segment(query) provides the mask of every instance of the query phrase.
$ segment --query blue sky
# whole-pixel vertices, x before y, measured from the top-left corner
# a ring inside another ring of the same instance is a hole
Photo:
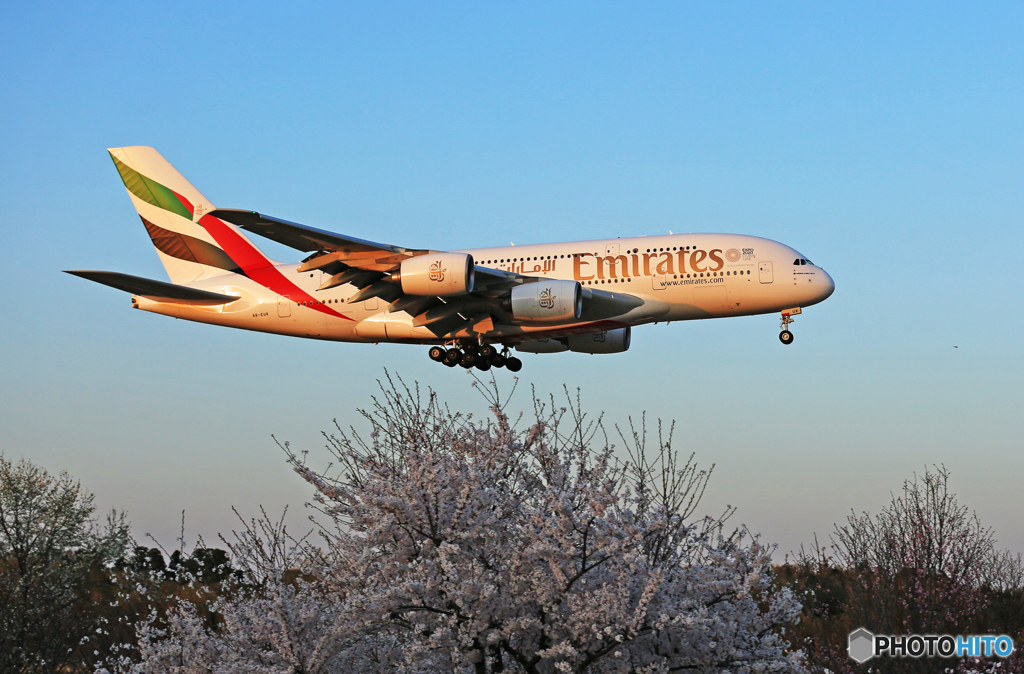
[[[465,374],[432,364],[422,348],[322,343],[226,330],[130,311],[128,296],[63,274],[60,269],[91,268],[166,278],[104,147],[154,145],[218,206],[248,208],[324,228],[412,247],[448,248],[692,231],[736,231],[785,241],[828,270],[838,284],[833,298],[798,317],[793,346],[780,345],[775,315],[636,329],[629,353],[613,356],[526,356],[518,401],[525,409],[530,384],[542,393],[580,386],[588,407],[621,424],[629,414],[677,420],[677,447],[717,466],[704,504],[710,512],[730,502],[742,520],[786,552],[826,532],[852,509],[877,511],[905,478],[935,462],[951,468],[954,488],[1007,547],[1024,551],[1024,469],[1021,252],[1024,248],[1024,8],[1018,3],[666,4],[557,3],[176,4],[131,2],[95,5],[7,3],[0,12],[0,135],[0,279],[6,291],[0,329],[0,451],[78,476],[103,506],[126,509],[138,532],[173,540],[184,508],[191,536],[231,529],[231,504],[246,514],[290,504],[300,522],[308,490],[288,470],[270,434],[316,452],[332,419],[354,423],[386,367],[471,410],[484,411]],[[295,260],[297,253],[267,244],[276,259]]]

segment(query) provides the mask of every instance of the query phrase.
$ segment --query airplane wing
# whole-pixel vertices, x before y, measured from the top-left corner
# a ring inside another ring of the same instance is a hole
[[[303,252],[314,252],[304,262],[299,271],[319,270],[332,274],[349,269],[384,272],[396,269],[404,259],[443,251],[407,248],[360,239],[265,215],[255,211],[235,209],[216,209],[209,214],[231,223],[243,229]],[[489,286],[498,283],[516,284],[534,278],[476,265],[477,281]]]
[[[331,277],[321,285],[321,290],[348,283],[360,289],[346,301],[352,303],[377,297],[391,304],[386,311],[405,311],[412,315],[415,327],[427,327],[438,336],[449,334],[489,316],[496,322],[511,325],[519,324],[503,300],[512,287],[547,279],[475,265],[474,291],[461,297],[441,297],[404,295],[399,285],[388,280],[389,275],[401,267],[402,262],[410,258],[444,251],[408,248],[351,237],[265,215],[255,211],[234,209],[216,209],[209,214],[243,229],[303,252],[313,252],[299,268],[300,272],[320,270]],[[584,326],[624,313],[645,302],[631,295],[584,287],[585,309],[581,321]],[[553,333],[575,332],[572,327],[551,328]],[[592,331],[606,329],[593,326]]]
[[[221,294],[115,272],[84,270],[68,270],[67,273],[111,287],[150,299],[181,304],[202,305],[219,305],[237,301],[239,297]]]
[[[389,245],[338,234],[324,230],[264,215],[254,211],[234,209],[216,209],[209,214],[246,230],[303,252],[327,251],[334,252],[344,252],[356,259],[394,255],[399,255],[407,250]]]
[[[389,271],[395,269],[407,258],[439,252],[434,250],[406,248],[335,233],[246,210],[234,209],[216,209],[209,214],[246,230],[300,251],[316,253],[304,261],[300,271],[319,269],[325,272],[343,271],[342,267],[368,271]],[[504,282],[513,284],[534,278],[476,265],[477,280],[487,285]]]

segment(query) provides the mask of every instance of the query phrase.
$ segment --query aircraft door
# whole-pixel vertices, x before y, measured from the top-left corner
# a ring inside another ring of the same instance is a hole
[[[605,248],[605,255],[616,256],[619,254],[620,243],[608,243]]]
[[[761,284],[769,284],[773,282],[773,270],[771,261],[763,261],[759,263],[759,279]]]
[[[278,316],[281,318],[286,318],[291,316],[291,299],[287,296],[278,296],[277,302],[278,306]]]

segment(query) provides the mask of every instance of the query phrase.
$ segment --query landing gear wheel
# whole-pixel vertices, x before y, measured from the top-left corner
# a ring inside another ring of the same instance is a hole
[[[430,359],[436,362],[440,362],[444,360],[446,355],[446,351],[443,347],[439,346],[434,346],[429,350],[428,354]]]
[[[462,356],[459,362],[460,366],[468,369],[474,367],[480,360],[479,355],[473,351],[467,351]]]
[[[471,341],[464,341],[463,344],[463,350],[467,353],[472,353],[476,354],[479,352],[478,343]]]
[[[796,321],[793,316],[801,313],[801,308],[794,308],[782,312],[780,327],[783,329],[779,336],[780,341],[786,345],[792,344],[794,338],[793,334],[789,331],[789,325]]]
[[[517,372],[521,370],[522,364],[521,360],[516,357],[512,356],[507,358],[505,363],[505,367],[512,372]]]
[[[481,371],[487,371],[491,368],[491,364],[489,360],[481,358],[476,364],[476,368]]]
[[[481,347],[479,351],[480,355],[484,360],[493,361],[495,356],[499,354],[498,353],[494,346],[489,344],[486,344]]]
[[[454,348],[448,350],[442,362],[449,367],[454,367],[458,365],[464,354],[458,349]]]
[[[507,358],[497,352],[490,360],[490,364],[494,367],[500,368],[506,365]]]

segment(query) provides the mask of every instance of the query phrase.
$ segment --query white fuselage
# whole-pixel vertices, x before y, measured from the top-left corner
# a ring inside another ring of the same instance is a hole
[[[466,250],[480,266],[532,276],[579,281],[583,288],[626,294],[643,299],[645,304],[621,315],[588,323],[581,321],[559,327],[575,331],[592,326],[594,331],[648,323],[773,313],[813,305],[826,299],[835,289],[831,277],[791,247],[767,239],[743,235],[704,233],[654,236]],[[436,343],[442,341],[425,327],[413,327],[411,316],[404,311],[388,312],[388,302],[375,298],[349,304],[345,301],[359,290],[346,284],[319,291],[325,279],[320,271],[298,272],[299,264],[280,264],[275,266],[285,277],[316,300],[305,302],[274,293],[248,277],[229,273],[187,285],[241,298],[229,304],[209,307],[153,301],[142,297],[132,297],[137,308],[184,319],[256,331],[338,341]],[[533,332],[549,335],[554,327],[494,324],[473,326],[456,335],[498,342],[503,338],[522,339]]]

